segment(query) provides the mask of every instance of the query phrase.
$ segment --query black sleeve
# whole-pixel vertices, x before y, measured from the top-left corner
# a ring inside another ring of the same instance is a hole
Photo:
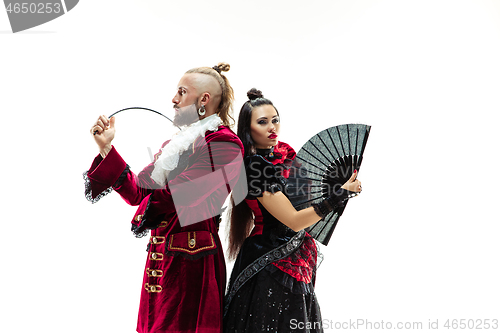
[[[248,198],[262,197],[262,192],[267,191],[273,193],[280,191],[283,191],[285,185],[285,181],[283,177],[281,177],[279,172],[271,162],[269,162],[259,155],[255,155],[246,158],[245,161],[247,182],[248,188]]]

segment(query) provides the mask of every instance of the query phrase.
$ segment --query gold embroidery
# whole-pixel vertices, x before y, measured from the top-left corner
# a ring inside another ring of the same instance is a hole
[[[212,245],[210,245],[193,250],[189,250],[185,248],[180,247],[176,247],[172,246],[174,238],[174,235],[171,235],[170,242],[168,248],[170,250],[181,250],[190,254],[193,254],[201,251],[206,249],[215,248],[215,245],[214,240],[212,234],[210,234],[211,244]]]

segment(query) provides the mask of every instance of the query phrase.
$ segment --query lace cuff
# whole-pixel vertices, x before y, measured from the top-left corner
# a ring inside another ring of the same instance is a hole
[[[87,171],[83,173],[83,176],[85,184],[85,198],[93,204],[97,202],[103,197],[110,193],[113,189],[112,186],[109,187],[100,193],[96,196],[92,196],[92,185],[90,180],[88,177],[88,171]]]
[[[336,209],[345,206],[346,201],[352,196],[353,192],[340,188],[337,192],[333,193],[327,198],[318,203],[312,205],[317,215],[321,217],[322,219],[326,217],[329,213]]]
[[[136,238],[141,238],[146,236],[149,234],[149,230],[157,228],[161,222],[154,224],[153,219],[148,216],[148,210],[150,206],[152,198],[150,193],[147,197],[147,201],[144,199],[138,209],[134,219],[132,222],[131,230]]]
[[[120,175],[115,183],[111,186],[100,192],[98,195],[94,196],[92,190],[92,182],[88,175],[89,171],[84,172],[83,175],[85,186],[85,198],[93,204],[99,201],[103,197],[112,192],[113,188],[119,187],[123,182],[127,175],[130,170],[128,163],[125,168]]]

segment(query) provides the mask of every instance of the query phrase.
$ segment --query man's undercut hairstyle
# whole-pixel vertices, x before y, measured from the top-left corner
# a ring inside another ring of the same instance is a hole
[[[223,125],[230,127],[234,124],[234,119],[232,115],[233,109],[234,93],[232,88],[228,80],[222,73],[229,71],[230,65],[226,63],[222,62],[212,68],[208,67],[200,67],[191,69],[186,72],[186,74],[191,73],[198,73],[208,75],[216,79],[220,86],[222,91],[221,95],[221,99],[218,108],[216,112],[219,116],[223,122]]]

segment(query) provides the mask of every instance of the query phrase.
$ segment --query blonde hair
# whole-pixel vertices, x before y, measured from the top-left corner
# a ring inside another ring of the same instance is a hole
[[[190,69],[185,73],[199,73],[209,75],[216,79],[220,86],[222,91],[220,103],[218,107],[218,114],[222,121],[223,121],[223,125],[230,127],[234,125],[234,119],[232,115],[233,109],[234,93],[232,88],[228,80],[222,73],[229,71],[230,65],[221,61],[219,64],[211,68],[209,67],[201,67]]]

